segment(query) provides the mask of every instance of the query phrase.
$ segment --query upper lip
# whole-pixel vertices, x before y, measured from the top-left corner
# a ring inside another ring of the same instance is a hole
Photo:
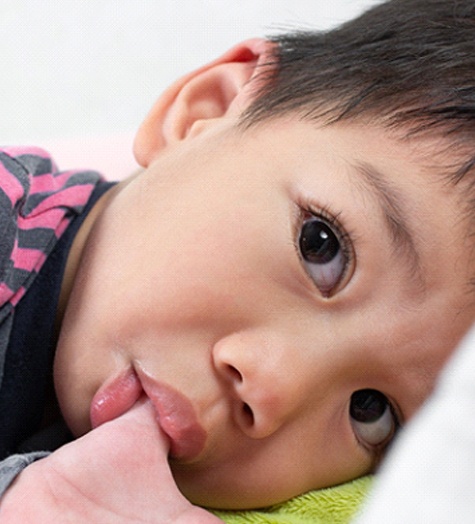
[[[207,433],[198,420],[196,413],[190,400],[177,390],[165,383],[158,382],[137,364],[135,370],[145,393],[152,403],[157,414],[157,420],[161,428],[170,440],[170,454],[172,458],[189,461],[197,457],[203,451],[207,437]]]

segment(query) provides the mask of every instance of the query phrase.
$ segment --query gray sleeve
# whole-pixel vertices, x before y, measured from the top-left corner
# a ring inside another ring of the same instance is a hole
[[[22,470],[35,461],[47,456],[50,453],[41,451],[42,452],[36,452],[12,455],[0,462],[0,497],[1,497],[15,478]]]

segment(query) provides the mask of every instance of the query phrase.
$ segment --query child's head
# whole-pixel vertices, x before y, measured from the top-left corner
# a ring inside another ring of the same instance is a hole
[[[170,389],[179,392],[178,411],[187,413],[177,421],[169,404],[163,408],[174,423],[171,466],[180,489],[195,503],[234,508],[266,505],[312,489],[339,483],[371,471],[397,429],[418,408],[432,389],[437,373],[474,317],[473,214],[474,173],[471,150],[475,79],[475,10],[469,2],[399,0],[382,6],[353,23],[327,34],[284,38],[281,46],[259,40],[243,43],[213,63],[177,82],[161,97],[137,134],[135,151],[145,170],[110,193],[87,239],[79,238],[76,248],[83,254],[65,315],[55,363],[56,390],[64,416],[76,435],[89,431],[91,402],[96,417],[100,397],[103,418],[120,415],[142,390],[167,405]],[[181,434],[196,442],[192,447],[180,441]]]

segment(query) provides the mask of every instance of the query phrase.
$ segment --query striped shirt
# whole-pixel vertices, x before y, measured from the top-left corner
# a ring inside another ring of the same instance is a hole
[[[98,172],[74,170],[59,171],[51,157],[43,150],[33,147],[0,147],[0,385],[2,380],[5,356],[9,339],[15,307],[28,290],[47,258],[73,218],[79,214],[87,203],[97,183],[102,179]]]

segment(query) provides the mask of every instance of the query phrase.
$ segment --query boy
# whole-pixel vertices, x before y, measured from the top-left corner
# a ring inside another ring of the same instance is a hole
[[[394,0],[327,34],[291,35],[273,41],[253,40],[238,45],[216,61],[178,81],[157,102],[137,133],[134,151],[144,171],[106,191],[83,216],[66,259],[55,316],[59,337],[53,340],[55,397],[39,401],[58,409],[76,440],[26,467],[5,492],[0,515],[7,522],[50,521],[67,513],[73,522],[154,522],[158,513],[164,521],[214,522],[214,517],[187,503],[233,509],[268,505],[310,490],[345,482],[373,470],[402,423],[413,415],[432,389],[436,375],[474,318],[473,285],[473,134],[474,8],[471,2]],[[6,458],[5,489],[21,467],[44,454]],[[7,302],[12,334],[30,332],[31,326],[13,324],[31,289],[20,301]],[[22,177],[10,163],[28,167],[40,163],[37,156],[4,161],[8,176]]]

